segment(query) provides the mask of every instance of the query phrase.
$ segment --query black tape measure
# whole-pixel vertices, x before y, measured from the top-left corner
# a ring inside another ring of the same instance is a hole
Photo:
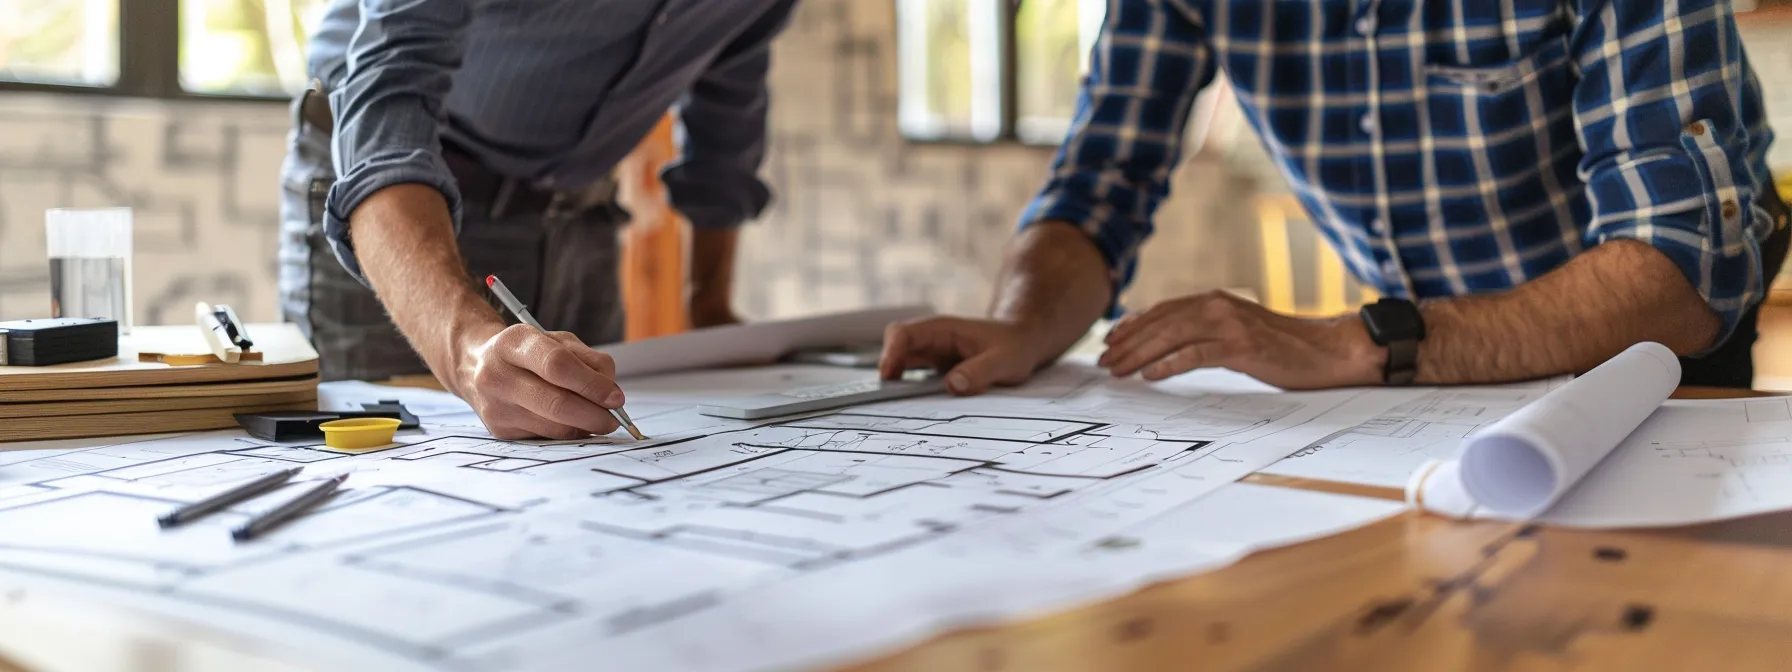
[[[118,325],[115,319],[104,318],[49,318],[0,322],[0,365],[19,366],[46,366],[74,362],[115,358],[118,353]]]

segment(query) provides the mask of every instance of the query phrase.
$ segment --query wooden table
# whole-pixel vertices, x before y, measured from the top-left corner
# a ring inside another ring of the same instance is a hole
[[[1230,567],[1153,587],[1095,606],[998,628],[960,632],[850,669],[856,672],[1056,670],[1590,670],[1780,670],[1792,668],[1792,512],[1677,529],[1621,532],[1569,531],[1506,523],[1460,522],[1409,513],[1344,534],[1253,555]],[[217,633],[183,635],[173,626],[136,619],[133,630],[101,630],[129,639],[120,643],[100,638],[93,622],[44,633],[68,632],[67,648],[110,646],[147,652],[139,663],[104,668],[124,670],[247,670],[256,645],[218,639]],[[1249,482],[1399,499],[1394,490],[1258,474]],[[39,612],[0,600],[0,634]],[[1679,397],[1738,396],[1730,391],[1683,389]],[[37,639],[39,652],[57,648]],[[103,669],[85,666],[61,666],[54,669]]]
[[[1615,532],[1572,531],[1506,523],[1458,522],[1412,512],[1340,535],[1257,554],[1225,569],[1163,584],[1098,605],[1011,626],[952,634],[905,652],[853,668],[856,672],[1044,670],[1635,670],[1792,670],[1792,512],[1684,528]],[[1396,490],[1257,474],[1249,482],[1402,499]],[[1682,388],[1679,398],[1754,396],[1729,390]]]

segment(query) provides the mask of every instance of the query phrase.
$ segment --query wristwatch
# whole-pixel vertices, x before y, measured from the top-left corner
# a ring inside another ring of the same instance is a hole
[[[1375,343],[1388,349],[1388,357],[1384,367],[1384,383],[1392,385],[1408,385],[1416,378],[1419,343],[1425,338],[1425,328],[1422,315],[1417,305],[1407,299],[1383,298],[1374,303],[1363,306],[1359,313],[1370,336]]]

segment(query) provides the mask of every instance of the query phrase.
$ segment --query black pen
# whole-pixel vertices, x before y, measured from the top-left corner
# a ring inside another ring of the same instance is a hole
[[[310,490],[246,523],[232,532],[232,538],[239,542],[250,541],[290,520],[298,517],[333,496],[342,482],[346,480],[349,474],[343,474],[322,482]]]
[[[158,522],[161,528],[175,527],[234,504],[257,496],[283,484],[302,471],[302,467],[295,467],[262,476],[237,487],[197,502],[191,503],[158,517]]]

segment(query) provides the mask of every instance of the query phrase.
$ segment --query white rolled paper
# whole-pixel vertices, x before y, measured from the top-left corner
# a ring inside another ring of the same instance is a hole
[[[1457,459],[1418,470],[1407,495],[1414,504],[1444,515],[1468,516],[1478,508],[1502,518],[1529,519],[1544,513],[1570,491],[1591,469],[1641,424],[1672,394],[1682,375],[1678,359],[1665,345],[1646,341],[1633,346],[1599,366],[1465,440]]]

